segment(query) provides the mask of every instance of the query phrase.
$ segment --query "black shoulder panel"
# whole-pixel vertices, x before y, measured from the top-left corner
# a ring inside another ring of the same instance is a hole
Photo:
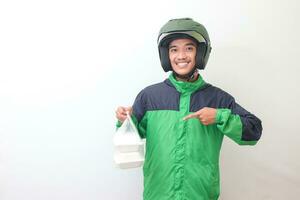
[[[147,87],[140,92],[136,98],[133,107],[133,114],[137,117],[138,121],[140,121],[145,113],[146,111],[161,110],[179,110],[179,101],[180,95],[178,91],[171,85],[167,83],[168,80],[165,81],[157,84],[155,84]]]
[[[205,87],[195,92],[191,97],[190,108],[190,112],[195,112],[199,110],[204,107],[221,108],[228,108],[233,98],[233,97],[224,91],[216,87],[209,84],[208,83]]]

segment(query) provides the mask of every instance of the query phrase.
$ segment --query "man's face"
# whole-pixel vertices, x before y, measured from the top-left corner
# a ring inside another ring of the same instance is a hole
[[[182,75],[186,75],[193,69],[195,65],[196,51],[196,46],[195,42],[189,39],[174,39],[169,45],[169,57],[172,68],[177,74]]]

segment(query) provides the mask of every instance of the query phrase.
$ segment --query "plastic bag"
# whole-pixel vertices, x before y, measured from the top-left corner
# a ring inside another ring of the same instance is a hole
[[[122,169],[134,168],[142,166],[144,162],[144,143],[142,139],[141,139],[135,126],[129,114],[128,116],[121,126],[117,131],[114,136],[113,143],[114,141],[114,161],[117,166],[118,167]]]

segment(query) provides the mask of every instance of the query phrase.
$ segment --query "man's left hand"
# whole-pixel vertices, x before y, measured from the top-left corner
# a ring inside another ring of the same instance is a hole
[[[207,125],[214,124],[215,122],[217,110],[215,108],[205,107],[196,112],[188,115],[183,118],[183,120],[187,120],[191,118],[195,118],[199,119],[199,120],[203,125]]]

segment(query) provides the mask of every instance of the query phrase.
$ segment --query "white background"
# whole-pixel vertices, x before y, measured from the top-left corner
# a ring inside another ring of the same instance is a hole
[[[43,1],[11,1],[0,1],[0,200],[94,200],[98,199],[117,200],[140,200],[142,195],[142,176],[141,169],[122,171],[114,168],[112,157],[113,152],[112,139],[115,129],[115,110],[118,105],[131,105],[138,92],[148,85],[162,81],[168,76],[160,67],[156,43],[159,28],[171,18],[190,17],[206,25],[210,35],[213,49],[206,70],[201,72],[205,80],[231,93],[239,103],[262,119],[264,130],[260,141],[255,147],[239,146],[228,139],[224,140],[221,156],[221,200],[269,200],[298,199],[300,194],[299,117],[299,54],[300,50],[299,5],[298,0],[238,0],[218,1],[214,0],[158,1],[69,1],[65,0]]]

